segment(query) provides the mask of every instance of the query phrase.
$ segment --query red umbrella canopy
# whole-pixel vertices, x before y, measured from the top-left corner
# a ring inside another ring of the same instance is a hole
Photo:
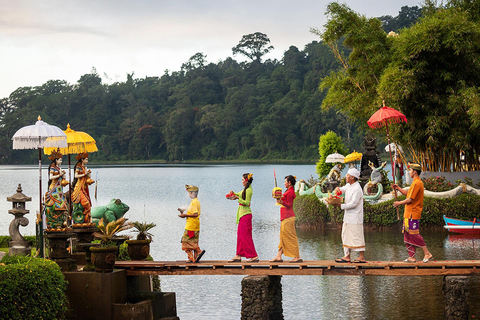
[[[385,105],[381,108],[371,116],[367,123],[372,129],[375,129],[383,127],[389,124],[395,123],[399,123],[402,121],[407,122],[407,119],[405,115],[399,111],[398,111]]]

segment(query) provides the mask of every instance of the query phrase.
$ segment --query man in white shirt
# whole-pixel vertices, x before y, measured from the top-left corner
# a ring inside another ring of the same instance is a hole
[[[354,263],[365,263],[364,250],[365,252],[365,245],[363,225],[363,192],[358,180],[360,176],[360,172],[355,168],[350,168],[347,173],[346,178],[347,183],[344,187],[336,188],[334,192],[336,193],[339,191],[345,194],[345,203],[335,205],[345,210],[342,229],[342,240],[344,251],[344,256],[339,259],[335,259],[336,262],[341,263],[353,262]],[[357,260],[351,261],[351,251],[358,251],[359,255]]]

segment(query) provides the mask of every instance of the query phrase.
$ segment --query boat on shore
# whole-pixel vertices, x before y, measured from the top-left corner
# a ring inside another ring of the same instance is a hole
[[[462,234],[476,234],[480,235],[480,220],[474,219],[473,221],[469,221],[451,218],[447,217],[444,214],[443,218],[446,224],[444,227],[446,229],[450,232]]]

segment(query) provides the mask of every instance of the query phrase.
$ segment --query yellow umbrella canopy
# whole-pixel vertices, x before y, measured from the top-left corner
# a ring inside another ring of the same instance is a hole
[[[360,161],[362,157],[362,154],[355,151],[352,153],[347,155],[344,160],[344,163],[347,163],[356,161]]]
[[[88,134],[84,132],[72,130],[68,123],[67,128],[64,132],[67,137],[67,148],[59,148],[62,154],[76,154],[84,152],[94,152],[98,151],[95,139]],[[56,150],[56,148],[44,148],[44,154],[51,154],[52,151]]]

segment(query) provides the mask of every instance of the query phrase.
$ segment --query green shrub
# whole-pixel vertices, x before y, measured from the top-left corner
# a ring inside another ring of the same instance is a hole
[[[296,215],[296,223],[301,224],[310,225],[314,227],[318,224],[322,225],[327,220],[328,214],[326,205],[319,200],[316,195],[312,194],[306,195],[299,196],[295,199],[294,204],[294,211]]]
[[[118,256],[117,260],[120,261],[130,261],[131,259],[128,254],[128,244],[125,242],[119,246]]]
[[[11,241],[11,237],[9,236],[4,235],[0,236],[0,248],[8,248],[8,242]],[[32,246],[35,246],[36,242],[36,237],[34,236],[24,236],[24,238],[28,241],[32,241]]]
[[[472,221],[477,215],[478,209],[480,206],[480,196],[465,193],[455,197],[444,199],[425,197],[421,219],[422,226],[439,226],[444,225],[443,215],[453,218]],[[344,211],[338,208],[332,207],[327,207],[313,195],[304,195],[297,198],[294,203],[294,209],[297,217],[296,220],[297,224],[305,224],[314,228],[321,227],[328,221],[342,223]],[[391,227],[401,223],[404,215],[404,210],[405,206],[400,206],[399,209],[400,222],[397,218],[397,210],[393,205],[394,199],[376,204],[370,204],[364,200],[364,221],[365,225],[379,227]],[[405,196],[399,196],[397,200],[401,201],[405,199]]]
[[[425,189],[430,191],[437,192],[441,192],[451,190],[458,186],[459,184],[460,183],[453,184],[446,180],[445,177],[441,176],[430,176],[430,177],[422,179],[424,186]]]
[[[385,227],[393,226],[399,222],[397,218],[397,209],[393,205],[394,199],[373,205],[364,200],[364,223],[372,226]],[[400,208],[399,211],[400,218],[402,219],[403,215],[403,208]],[[406,198],[403,195],[403,198],[398,196],[398,200],[402,200]]]
[[[59,266],[54,262],[45,259],[21,256],[11,256],[6,255],[0,262],[5,264],[5,266],[0,266],[0,314],[2,319],[63,319],[68,301],[65,293],[66,287],[66,282],[63,275],[60,270]]]

